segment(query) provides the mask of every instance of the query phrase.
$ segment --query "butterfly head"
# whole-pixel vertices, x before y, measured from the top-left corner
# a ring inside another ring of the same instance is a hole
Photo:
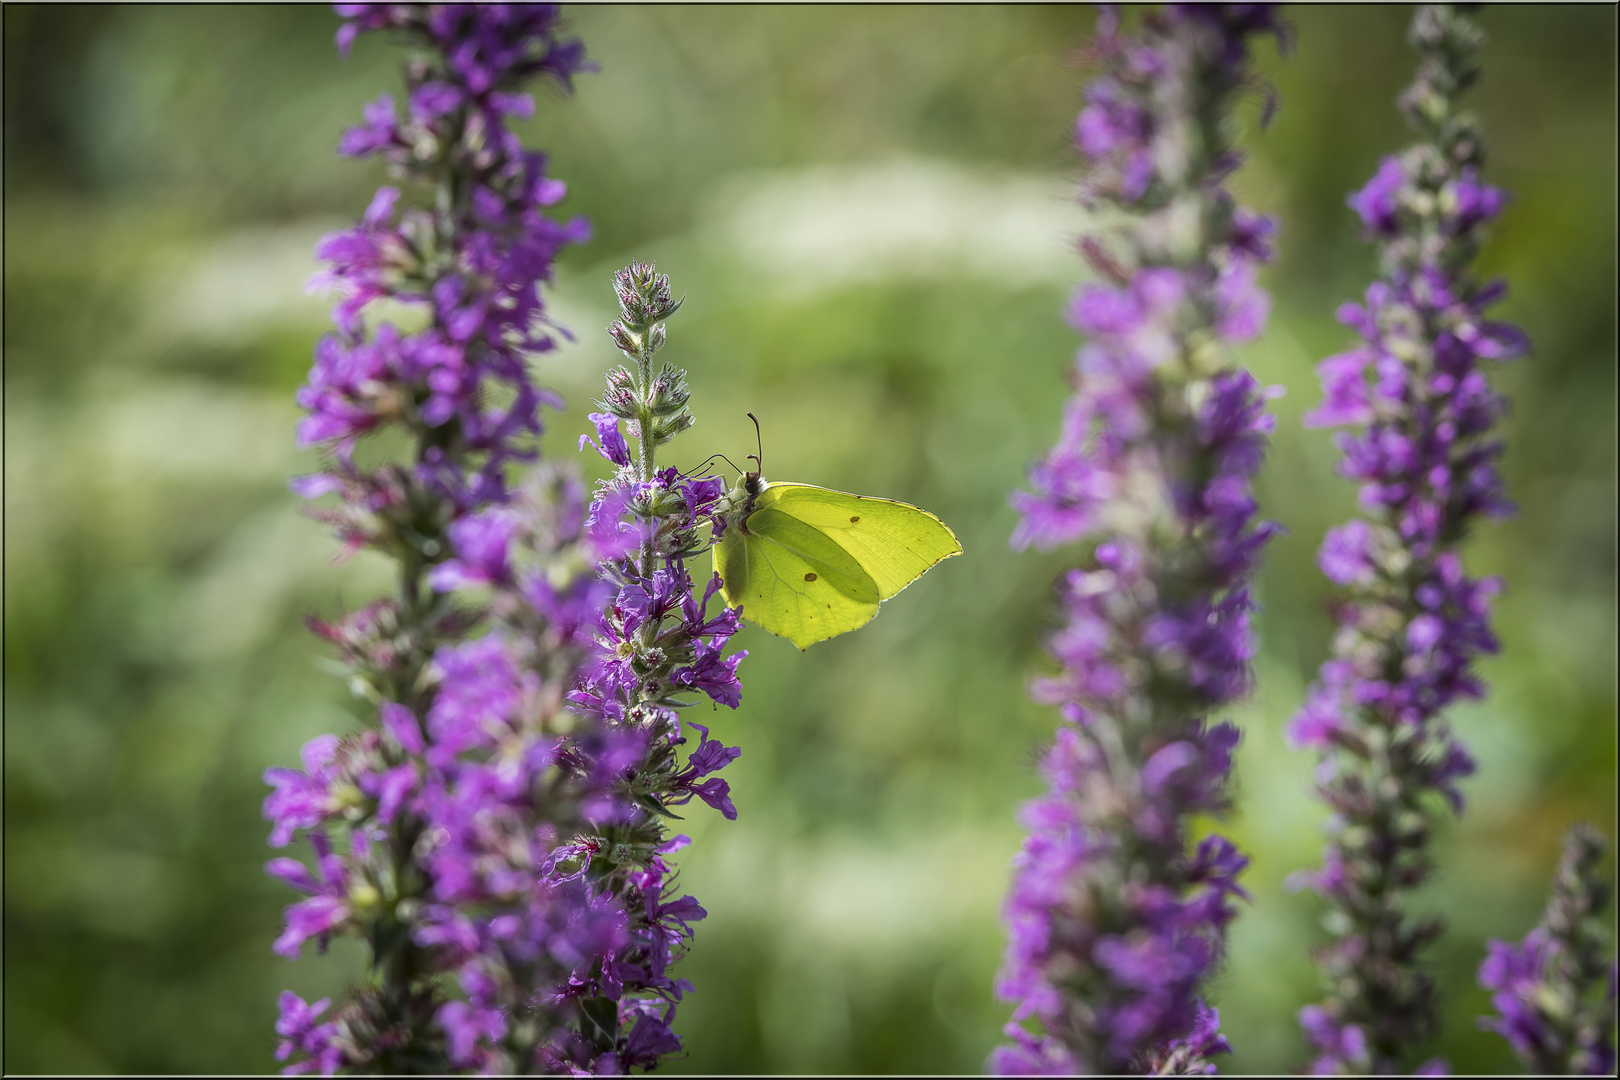
[[[714,514],[723,524],[723,529],[739,528],[745,531],[744,522],[753,513],[758,496],[770,486],[759,471],[751,471],[741,476],[738,481],[716,504]]]
[[[716,506],[716,515],[721,521],[723,529],[738,528],[746,532],[745,522],[754,511],[756,499],[770,486],[762,474],[762,446],[756,446],[760,452],[754,455],[748,455],[748,459],[754,461],[756,468],[741,475],[736,485],[729,490]],[[750,412],[749,417],[755,424],[757,442],[759,438],[758,420]]]

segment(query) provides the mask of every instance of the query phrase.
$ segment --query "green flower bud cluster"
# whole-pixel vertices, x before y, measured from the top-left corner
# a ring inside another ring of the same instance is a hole
[[[614,283],[621,310],[621,317],[607,331],[619,350],[635,363],[633,368],[620,367],[607,374],[608,389],[597,403],[602,410],[631,423],[630,434],[641,440],[645,466],[642,479],[650,478],[653,451],[693,425],[694,419],[687,406],[690,398],[685,372],[667,363],[654,375],[650,361],[666,342],[665,321],[678,310],[684,300],[672,298],[668,276],[657,273],[654,265],[633,262],[615,275]]]
[[[634,261],[614,275],[614,286],[622,314],[606,331],[631,364],[611,369],[606,376],[606,388],[596,403],[603,413],[592,415],[604,440],[603,453],[620,466],[626,489],[628,509],[649,525],[641,556],[643,573],[650,574],[657,559],[684,560],[700,554],[709,547],[709,539],[690,508],[687,489],[672,471],[656,469],[656,450],[693,425],[686,371],[667,363],[655,371],[651,360],[667,341],[665,321],[679,309],[684,299],[673,298],[668,276],[657,272],[654,265]],[[627,422],[626,434],[639,442],[634,459],[616,431],[619,419]],[[617,439],[622,450],[612,445]]]

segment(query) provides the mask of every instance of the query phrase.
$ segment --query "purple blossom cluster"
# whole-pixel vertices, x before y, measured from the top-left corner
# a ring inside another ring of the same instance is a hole
[[[1616,1068],[1614,1037],[1617,985],[1620,975],[1601,917],[1610,896],[1599,872],[1608,845],[1591,826],[1577,825],[1566,834],[1551,897],[1540,923],[1517,945],[1492,939],[1478,974],[1479,984],[1491,994],[1496,1016],[1480,1019],[1481,1027],[1504,1036],[1530,1072],[1540,1074],[1613,1075]]]
[[[460,515],[503,499],[506,465],[534,457],[523,441],[540,431],[539,408],[561,402],[528,380],[524,358],[555,348],[538,284],[550,282],[553,261],[561,249],[589,238],[589,224],[580,216],[562,223],[545,212],[565,196],[567,186],[546,174],[546,156],[524,148],[507,122],[533,113],[533,99],[520,88],[535,76],[548,76],[567,88],[574,73],[589,69],[580,41],[561,37],[558,10],[548,5],[435,5],[341,4],[340,50],[364,30],[394,30],[419,48],[405,70],[409,93],[403,116],[388,94],[366,108],[364,122],[345,131],[339,149],[352,157],[380,156],[397,178],[433,187],[432,207],[401,207],[399,188],[381,187],[358,225],[323,238],[315,253],[327,266],[311,280],[310,289],[337,292],[336,332],[323,339],[298,402],[307,414],[299,426],[300,444],[328,446],[347,467],[357,438],[383,425],[401,423],[424,442],[404,493]],[[408,333],[388,322],[369,327],[363,313],[381,298],[400,306],[425,328]],[[307,482],[303,493],[314,494],[343,482],[342,475]]]
[[[1419,962],[1421,951],[1443,931],[1440,919],[1408,919],[1402,898],[1428,878],[1435,796],[1460,811],[1459,782],[1475,765],[1441,716],[1447,705],[1484,694],[1472,663],[1498,648],[1488,616],[1499,581],[1469,578],[1456,551],[1474,520],[1511,513],[1495,463],[1503,447],[1493,428],[1506,407],[1480,370],[1481,362],[1512,359],[1528,349],[1521,332],[1484,314],[1506,291],[1501,283],[1478,284],[1468,273],[1485,228],[1506,203],[1506,195],[1478,180],[1484,150],[1476,120],[1456,108],[1455,98],[1473,82],[1482,34],[1471,20],[1448,6],[1425,6],[1415,16],[1410,39],[1424,60],[1401,105],[1423,141],[1382,163],[1372,181],[1349,201],[1382,251],[1383,279],[1369,287],[1364,304],[1346,304],[1339,317],[1362,338],[1356,347],[1319,364],[1325,399],[1307,423],[1348,428],[1338,436],[1342,474],[1358,482],[1364,516],[1329,532],[1318,558],[1326,577],[1345,589],[1332,655],[1288,731],[1292,743],[1321,753],[1316,789],[1332,810],[1324,865],[1298,878],[1331,903],[1334,940],[1317,952],[1328,1000],[1300,1013],[1318,1072],[1399,1070],[1405,1053],[1432,1033],[1435,1023],[1434,983]]]
[[[1076,143],[1091,165],[1081,191],[1088,205],[1111,207],[1122,224],[1086,237],[1081,247],[1102,280],[1078,291],[1070,320],[1085,336],[1058,444],[1031,471],[1031,490],[1012,496],[1021,517],[1014,546],[1077,544],[1081,562],[1059,584],[1065,623],[1048,642],[1060,671],[1034,684],[1036,701],[1058,705],[1064,722],[1041,765],[1050,790],[1022,811],[1030,835],[1016,860],[1006,911],[1010,939],[997,990],[1017,1008],[990,1066],[997,1073],[1213,1072],[1209,1057],[1230,1050],[1198,993],[1221,958],[1246,858],[1218,834],[1192,842],[1191,815],[1222,812],[1238,730],[1211,717],[1249,686],[1251,581],[1261,549],[1276,527],[1257,521],[1252,485],[1272,426],[1259,385],[1232,361],[1230,347],[1259,334],[1268,302],[1255,283],[1257,265],[1269,256],[1270,222],[1234,204],[1222,181],[1241,162],[1224,126],[1232,100],[1247,83],[1250,42],[1281,29],[1269,5],[1175,6],[1144,18],[1139,34],[1120,35],[1117,12],[1103,11],[1095,49],[1104,66],[1077,121]]]
[[[624,766],[640,753],[640,741],[583,719],[565,707],[608,593],[589,566],[621,549],[618,533],[587,524],[583,484],[565,471],[542,465],[504,505],[458,520],[451,530],[452,555],[429,575],[441,589],[477,559],[490,573],[482,636],[440,640],[428,664],[415,664],[417,692],[378,702],[379,726],[346,738],[322,735],[304,747],[302,770],[269,769],[266,809],[278,847],[304,829],[317,857],[313,870],[293,858],[271,860],[269,871],[308,896],[291,907],[276,952],[295,958],[306,941],[350,932],[372,943],[374,975],[323,1024],[314,1021],[327,1007],[284,994],[279,1055],[296,1071],[335,1069],[613,1072],[651,1063],[669,1046],[658,991],[675,989],[663,974],[671,945],[702,912],[687,897],[667,903],[660,886],[671,844],[649,854],[647,872],[624,891],[603,884],[593,863],[605,832],[634,812]],[[384,600],[319,630],[337,645],[369,696],[415,655],[394,604]],[[604,1010],[614,1018],[605,1041],[599,1028]],[[346,833],[347,851],[336,851],[332,833]],[[450,976],[462,994],[439,992]]]
[[[1220,1032],[1219,1011],[1199,1001],[1197,1015],[1192,1030],[1185,1036],[1149,1051],[1145,1063],[1144,1074],[1160,1076],[1189,1075],[1216,1075],[1219,1069],[1211,1059],[1216,1056],[1233,1052],[1230,1043]]]
[[[514,488],[509,466],[534,459],[540,405],[556,400],[528,380],[527,360],[554,347],[540,294],[558,250],[587,236],[584,221],[559,224],[544,213],[564,192],[505,125],[533,108],[520,86],[537,75],[567,81],[586,66],[579,42],[562,38],[556,9],[542,6],[346,5],[340,48],[364,30],[394,29],[419,48],[405,69],[411,91],[405,116],[381,101],[343,138],[344,153],[382,156],[397,176],[431,186],[431,207],[399,209],[401,191],[384,187],[358,225],[321,241],[326,268],[313,285],[337,291],[336,333],[322,341],[299,401],[306,412],[298,437],[330,454],[330,469],[293,485],[308,498],[337,493],[339,506],[317,510],[351,550],[369,545],[399,562],[399,592],[315,629],[335,646],[357,694],[375,708],[376,723],[349,737],[321,736],[304,746],[302,769],[269,769],[271,844],[282,848],[304,833],[315,860],[273,859],[267,870],[302,893],[273,948],[287,957],[341,933],[359,937],[370,949],[370,971],[338,1006],[283,994],[277,1030],[286,1071],[615,1073],[651,1065],[678,1045],[667,1025],[684,986],[666,973],[703,909],[671,891],[667,859],[685,840],[660,836],[627,858],[625,831],[647,815],[634,767],[648,755],[648,737],[570,704],[613,591],[593,570],[635,544],[612,515],[588,515],[584,485],[565,471],[539,465]],[[407,460],[362,466],[355,452],[361,437],[390,427],[412,444]],[[388,301],[421,329],[401,330],[377,301]]]

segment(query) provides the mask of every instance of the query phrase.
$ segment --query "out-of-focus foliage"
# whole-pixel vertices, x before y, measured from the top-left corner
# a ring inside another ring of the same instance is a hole
[[[1054,719],[1025,700],[1062,556],[1010,555],[1007,491],[1054,432],[1074,340],[1059,311],[1082,266],[1066,245],[1082,226],[1067,135],[1078,104],[1090,10],[1052,7],[600,8],[572,14],[603,72],[583,78],[574,100],[544,100],[525,137],[546,147],[598,237],[564,261],[557,308],[580,342],[537,368],[571,400],[546,443],[570,455],[597,375],[609,359],[610,271],[631,257],[655,258],[688,294],[677,347],[699,419],[688,450],[747,454],[760,414],[769,474],[927,505],[955,528],[967,552],[917,583],[866,629],[799,653],[785,641],[748,630],[742,709],[697,717],[744,754],[730,770],[740,820],[693,810],[683,882],[711,911],[681,972],[698,987],[677,1018],[692,1054],[675,1071],[978,1071],[1006,1014],[989,990],[1003,939],[997,916],[1035,751]],[[287,891],[263,875],[262,768],[292,762],[305,738],[357,723],[300,617],[362,602],[383,586],[380,562],[331,563],[334,546],[284,486],[314,461],[292,449],[293,404],[325,307],[301,292],[316,235],[358,214],[381,175],[332,154],[339,131],[396,78],[399,51],[379,39],[338,60],[322,8],[5,7],[5,1061],[6,1071],[266,1071],[278,988],[318,997],[360,970],[352,953],[291,966],[268,953]],[[1467,816],[1443,835],[1440,878],[1425,899],[1452,919],[1438,956],[1448,1016],[1441,1051],[1460,1072],[1513,1067],[1506,1044],[1473,1028],[1487,1001],[1472,981],[1485,936],[1520,937],[1535,920],[1566,823],[1615,818],[1615,15],[1612,8],[1490,8],[1484,81],[1474,97],[1494,149],[1487,176],[1517,195],[1484,259],[1513,283],[1504,314],[1529,330],[1536,355],[1494,374],[1514,402],[1505,470],[1521,515],[1483,530],[1467,552],[1473,569],[1504,574],[1503,655],[1484,666],[1492,697],[1456,718],[1481,763]],[[1374,270],[1343,197],[1408,138],[1392,102],[1412,70],[1403,9],[1296,8],[1296,58],[1263,58],[1283,107],[1268,130],[1247,110],[1240,199],[1283,220],[1272,329],[1246,356],[1261,381],[1287,386],[1261,498],[1291,534],[1271,545],[1262,579],[1260,694],[1244,709],[1237,838],[1255,857],[1218,1000],[1239,1071],[1287,1070],[1302,1061],[1293,1011],[1312,997],[1316,902],[1281,887],[1320,847],[1307,755],[1287,751],[1278,733],[1328,646],[1315,544],[1353,505],[1327,433],[1302,430],[1298,417],[1317,400],[1312,363],[1349,340],[1332,313]]]

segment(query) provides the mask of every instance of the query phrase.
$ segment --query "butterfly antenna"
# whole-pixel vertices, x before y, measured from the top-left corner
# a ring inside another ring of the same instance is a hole
[[[734,470],[740,474],[744,471],[740,469],[725,455],[718,453],[711,455],[697,466],[690,470],[680,473],[681,477],[689,477],[697,473],[698,471],[717,458],[724,461]]]
[[[755,455],[749,455],[749,457],[755,460],[760,472],[763,473],[762,450],[762,440],[759,422],[753,413],[750,412],[746,414],[754,424],[756,431],[756,447],[759,452]]]

